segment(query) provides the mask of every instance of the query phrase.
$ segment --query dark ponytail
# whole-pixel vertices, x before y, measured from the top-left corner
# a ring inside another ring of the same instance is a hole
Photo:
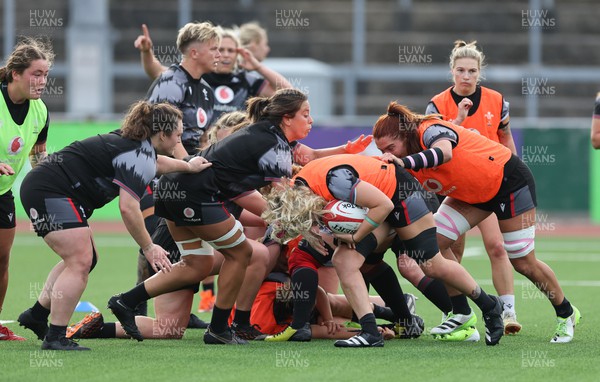
[[[266,108],[269,103],[269,98],[265,97],[253,97],[247,101],[247,107],[246,112],[251,122],[255,123],[262,119],[265,112]]]
[[[278,127],[284,116],[288,116],[293,117],[298,110],[302,107],[303,102],[307,101],[307,96],[302,92],[296,89],[279,89],[270,98],[262,97],[255,97],[247,101],[247,113],[251,122],[254,123],[264,119],[268,120]]]

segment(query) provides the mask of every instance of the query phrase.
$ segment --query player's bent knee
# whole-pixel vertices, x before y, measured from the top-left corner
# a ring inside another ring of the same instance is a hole
[[[431,264],[423,263],[421,265],[421,269],[426,276],[435,279],[444,280],[447,278],[449,270],[448,266],[453,264],[449,264],[451,262],[459,266],[461,266],[457,263],[446,259],[440,254],[440,258],[441,262],[437,261],[438,266],[431,266]]]
[[[516,259],[524,257],[534,250],[535,244],[535,225],[530,226],[530,227],[516,231],[503,233],[504,247],[508,255],[509,259]]]
[[[429,260],[439,253],[439,250],[436,237],[436,228],[430,228],[423,231],[413,238],[404,241],[407,255],[421,265]]]
[[[526,258],[522,257],[518,258],[516,258],[510,259],[511,263],[512,264],[514,269],[520,274],[528,278],[533,275],[534,271],[534,265],[531,264]]]
[[[506,258],[507,253],[504,247],[504,242],[499,240],[486,247],[486,251],[491,259],[502,259]]]

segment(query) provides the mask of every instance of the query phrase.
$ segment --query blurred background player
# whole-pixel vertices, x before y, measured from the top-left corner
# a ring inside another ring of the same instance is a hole
[[[36,167],[46,156],[46,142],[49,125],[49,117],[47,107],[41,98],[47,82],[48,75],[54,56],[51,45],[39,39],[25,38],[17,44],[6,60],[6,65],[0,69],[0,86],[2,94],[0,98],[0,311],[1,313],[8,286],[9,259],[16,232],[16,213],[12,186],[26,162],[28,157],[32,167]],[[6,327],[0,324],[0,340],[26,340],[23,337],[16,335]]]
[[[256,96],[270,97],[276,90],[292,87],[285,77],[269,68],[258,60],[249,49],[241,47],[238,37],[233,29],[218,28],[221,39],[219,50],[221,56],[218,63],[212,72],[204,74],[202,77],[212,88],[215,93],[214,121],[224,113],[239,110],[245,110],[245,103],[247,99]],[[155,57],[152,50],[152,43],[147,26],[142,24],[143,35],[139,36],[134,44],[140,51],[142,64],[146,73],[153,80],[167,69]]]
[[[600,149],[600,91],[596,97],[594,111],[591,128],[591,139],[592,145],[594,149]]]
[[[261,62],[265,60],[270,52],[270,47],[268,43],[268,35],[266,30],[260,26],[259,22],[247,22],[239,26],[239,37],[242,47],[243,47],[251,51],[254,57]]]
[[[433,97],[427,107],[426,114],[441,114],[445,120],[472,130],[509,148],[513,154],[517,155],[509,124],[509,104],[500,93],[480,85],[482,77],[481,72],[485,65],[483,53],[477,49],[476,42],[456,41],[450,56],[450,66],[454,85]],[[493,285],[504,305],[503,317],[505,328],[505,334],[516,334],[521,330],[521,326],[517,321],[515,309],[514,283],[513,270],[504,247],[496,215],[492,214],[477,225],[481,233],[486,251],[490,259]],[[463,233],[451,248],[458,261],[462,261],[465,245],[465,236]],[[466,296],[455,292],[450,295],[455,302],[455,306],[467,307]]]

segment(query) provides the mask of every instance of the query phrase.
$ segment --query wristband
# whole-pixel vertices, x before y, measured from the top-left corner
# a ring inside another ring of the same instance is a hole
[[[370,224],[376,228],[379,227],[380,223],[378,223],[373,220],[367,216],[366,215],[364,220],[368,222]]]

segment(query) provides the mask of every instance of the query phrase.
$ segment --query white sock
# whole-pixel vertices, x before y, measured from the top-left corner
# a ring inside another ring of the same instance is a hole
[[[499,297],[503,303],[504,305],[504,311],[512,313],[516,316],[515,307],[515,296],[513,295],[501,295]]]

